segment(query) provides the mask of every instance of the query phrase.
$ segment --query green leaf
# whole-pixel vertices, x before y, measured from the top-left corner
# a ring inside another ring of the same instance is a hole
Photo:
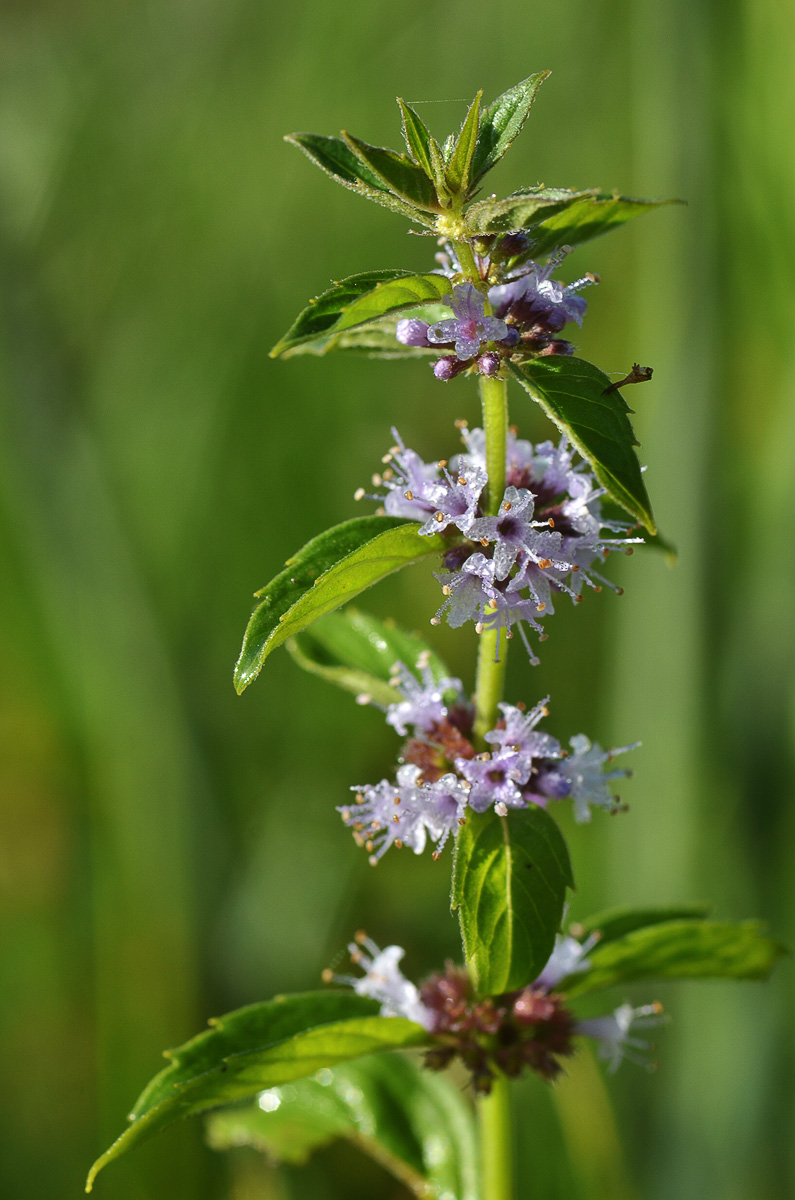
[[[436,223],[423,212],[393,193],[378,174],[352,150],[342,138],[299,132],[286,136],[284,140],[298,147],[318,166],[336,182],[379,204],[430,228]]]
[[[444,664],[418,635],[403,630],[390,620],[382,621],[368,614],[350,608],[343,612],[331,613],[288,642],[287,648],[301,667],[354,694],[368,694],[376,703],[384,706],[400,701],[402,695],[387,684],[398,661],[420,678],[417,660],[423,655],[435,679],[450,676]]]
[[[703,919],[709,911],[709,907],[702,904],[688,904],[660,907],[635,908],[617,907],[594,915],[582,922],[578,922],[584,937],[598,931],[600,935],[600,947],[638,929],[674,920]]]
[[[451,907],[458,909],[464,948],[476,989],[484,995],[498,994],[525,986],[538,976],[551,954],[562,919],[566,887],[574,887],[567,846],[555,821],[540,807],[534,805],[501,818],[492,812],[481,814],[470,813],[457,839]]]
[[[458,1088],[442,1075],[422,1069],[412,1058],[397,1054],[382,1054],[321,1071],[314,1077],[265,1093],[266,1110],[259,1103],[213,1113],[208,1120],[208,1141],[217,1150],[246,1144],[283,1163],[302,1164],[315,1150],[342,1136],[349,1139],[388,1169],[419,1196],[446,1196],[453,1200],[478,1200],[473,1113]]]
[[[373,146],[343,130],[342,138],[349,148],[376,176],[393,194],[428,212],[438,212],[440,207],[433,183],[424,170],[408,157],[386,148]]]
[[[350,992],[320,992],[281,997],[238,1010],[211,1022],[211,1028],[166,1055],[170,1064],[152,1079],[133,1107],[128,1128],[91,1168],[85,1190],[90,1191],[97,1173],[112,1160],[180,1117],[247,1097],[264,1088],[277,1086],[354,1057],[382,1050],[427,1043],[428,1035],[420,1026],[402,1018],[380,1017],[378,1003]]]
[[[626,197],[585,194],[582,198],[564,210],[547,217],[529,232],[532,239],[530,254],[535,260],[563,245],[573,246],[601,235],[642,214],[663,206],[683,203],[678,199],[644,200]]]
[[[401,111],[403,136],[409,153],[417,164],[424,170],[429,179],[435,180],[435,172],[431,149],[434,139],[422,119],[410,105],[398,97],[397,102]]]
[[[503,199],[489,198],[471,205],[466,212],[466,222],[471,235],[499,234],[536,228],[544,217],[564,211],[589,193],[572,191],[565,189],[537,188],[515,193]]]
[[[467,194],[469,187],[472,162],[479,134],[479,116],[482,91],[478,91],[467,113],[449,159],[446,173],[452,194]]]
[[[605,374],[590,363],[573,357],[561,355],[509,363],[512,374],[591,465],[597,478],[614,500],[641,522],[653,534],[657,532],[634,446],[638,444],[628,414],[631,410],[618,389],[605,393],[612,383]]]
[[[288,357],[294,353],[305,353],[310,346],[318,354],[333,348],[342,333],[379,320],[387,314],[429,303],[437,303],[451,291],[450,280],[438,273],[416,274],[401,270],[382,270],[357,274],[336,283],[309,303],[271,353],[271,357]]]
[[[418,537],[419,523],[388,516],[368,516],[351,520],[333,528],[314,538],[289,560],[285,569],[255,595],[262,599],[249,620],[235,672],[235,685],[239,694],[257,676],[267,656],[282,643],[386,576],[425,557],[442,552],[447,544],[437,535]]]
[[[499,161],[520,132],[528,116],[539,87],[549,75],[550,71],[543,71],[529,77],[497,98],[481,113],[479,131],[471,169],[472,183],[476,182]]]
[[[570,977],[570,984],[561,983],[561,987],[571,998],[596,990],[643,979],[711,978],[762,979],[767,977],[778,958],[788,952],[782,945],[767,935],[762,924],[755,921],[732,923],[688,919],[663,922],[635,930],[597,947],[589,953],[590,969]]]

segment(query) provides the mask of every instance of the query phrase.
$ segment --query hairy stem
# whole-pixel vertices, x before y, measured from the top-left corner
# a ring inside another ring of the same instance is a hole
[[[499,1076],[494,1080],[490,1094],[478,1098],[482,1184],[482,1200],[512,1200],[512,1158],[510,1128],[509,1084],[505,1076]]]

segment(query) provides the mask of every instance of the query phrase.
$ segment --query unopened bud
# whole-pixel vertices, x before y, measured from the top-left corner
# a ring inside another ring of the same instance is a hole
[[[478,372],[485,377],[493,377],[499,372],[501,363],[500,356],[494,352],[486,352],[477,359]]]
[[[404,345],[418,347],[426,347],[430,345],[427,338],[428,323],[419,319],[406,318],[398,321],[396,328],[396,339]]]
[[[441,381],[449,381],[462,371],[466,365],[455,356],[450,355],[440,358],[433,366],[433,372],[436,378]]]

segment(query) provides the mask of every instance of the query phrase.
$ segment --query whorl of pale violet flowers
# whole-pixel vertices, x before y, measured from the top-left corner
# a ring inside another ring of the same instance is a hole
[[[452,317],[429,323],[417,317],[402,318],[396,325],[396,339],[405,346],[427,349],[435,347],[452,351],[436,361],[433,367],[436,378],[445,382],[471,367],[486,376],[498,374],[504,357],[573,354],[573,345],[557,336],[570,321],[581,326],[588,302],[578,293],[599,281],[591,272],[567,285],[551,277],[571,249],[565,246],[555,251],[544,266],[528,260],[505,272],[505,266],[513,256],[515,236],[510,235],[495,244],[492,254],[480,256],[478,261],[481,279],[497,280],[485,294],[469,282],[457,282],[441,303],[452,310]],[[443,272],[451,279],[461,279],[461,268],[453,250],[449,247],[437,257]]]
[[[375,865],[390,847],[407,848],[420,855],[431,842],[435,859],[467,819],[467,813],[494,810],[501,818],[533,804],[546,808],[550,802],[571,799],[576,821],[590,821],[593,806],[612,812],[622,811],[620,801],[611,792],[611,782],[630,773],[620,769],[604,770],[605,765],[634,745],[605,752],[581,734],[571,739],[572,753],[566,752],[556,738],[535,728],[548,713],[546,699],[529,712],[502,702],[500,722],[484,736],[491,749],[477,755],[472,740],[473,713],[458,679],[434,677],[426,662],[421,668],[421,680],[399,663],[390,683],[403,697],[386,708],[386,720],[402,736],[407,736],[394,782],[384,779],[374,785],[355,785],[355,803],[338,808],[358,844],[364,847]]]
[[[660,1004],[634,1008],[626,1003],[607,1016],[577,1021],[566,1004],[565,981],[590,969],[587,955],[599,939],[596,933],[582,943],[571,937],[558,935],[552,955],[536,980],[521,990],[483,999],[475,996],[467,971],[448,962],[444,971],[432,975],[418,987],[403,975],[399,966],[405,951],[395,944],[382,950],[362,931],[348,947],[353,961],[365,973],[361,976],[338,975],[330,969],[323,972],[323,980],[351,987],[357,994],[371,997],[381,1005],[381,1016],[406,1018],[420,1025],[431,1035],[432,1045],[426,1056],[426,1066],[441,1070],[457,1057],[469,1068],[475,1091],[487,1094],[497,1073],[517,1078],[526,1068],[551,1081],[562,1071],[562,1060],[573,1052],[575,1034],[595,1039],[600,1057],[609,1061],[609,1070],[615,1071],[623,1058],[648,1066],[649,1043],[632,1035],[633,1029],[647,1028],[662,1023]]]
[[[445,598],[431,623],[438,624],[443,615],[453,628],[473,620],[479,633],[492,628],[511,637],[518,628],[532,662],[537,662],[525,632],[528,627],[544,639],[543,618],[554,613],[554,598],[565,594],[578,603],[586,586],[599,593],[604,585],[621,593],[597,568],[613,549],[628,552],[643,538],[627,536],[630,525],[604,517],[600,507],[605,490],[597,485],[585,462],[574,462],[574,452],[564,436],[557,446],[548,441],[534,445],[509,433],[506,462],[506,488],[496,516],[484,515],[482,501],[488,481],[483,430],[463,427],[464,451],[449,462],[425,463],[415,451],[406,447],[394,429],[395,443],[384,458],[386,468],[373,482],[385,492],[369,497],[382,501],[385,513],[420,521],[419,535],[443,534],[449,544],[438,578]],[[355,497],[367,495],[360,488]]]

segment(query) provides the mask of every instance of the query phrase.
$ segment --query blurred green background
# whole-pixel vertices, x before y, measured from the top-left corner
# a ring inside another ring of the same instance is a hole
[[[252,595],[311,534],[354,513],[352,494],[377,466],[392,424],[429,459],[454,452],[454,418],[477,419],[475,390],[464,381],[438,386],[425,365],[335,360],[268,361],[267,351],[306,300],[340,276],[384,265],[426,269],[434,243],[406,235],[406,223],[334,186],[280,137],[294,128],[333,133],[345,126],[371,142],[398,144],[396,94],[416,103],[439,136],[456,127],[478,86],[490,98],[535,70],[552,69],[521,140],[491,179],[499,191],[534,182],[686,197],[690,207],[666,209],[578,252],[570,272],[599,271],[580,351],[608,371],[651,362],[655,380],[630,392],[659,523],[681,552],[675,571],[648,550],[618,565],[626,596],[603,595],[555,616],[539,669],[512,655],[509,695],[532,702],[552,691],[554,732],[563,738],[584,729],[608,745],[640,738],[626,817],[570,831],[579,886],[571,917],[614,903],[711,899],[721,917],[762,916],[793,943],[793,585],[795,581],[795,293],[795,13],[787,0],[564,0],[554,5],[435,1],[271,6],[252,0],[5,0],[0,9],[0,231],[2,274],[0,684],[0,1193],[18,1198],[78,1197],[88,1163],[116,1133],[165,1046],[182,1042],[215,1013],[287,989],[311,987],[356,926],[408,946],[407,971],[416,977],[459,949],[446,904],[450,862],[391,855],[373,872],[334,813],[351,782],[381,778],[396,746],[381,718],[299,673],[283,652],[240,700],[230,678]],[[627,1064],[609,1086],[617,1114],[612,1128],[597,1076],[559,1095],[531,1082],[516,1089],[523,1200],[778,1200],[795,1192],[791,964],[784,962],[771,985],[694,984],[632,995],[640,1003],[660,994],[672,1014],[655,1078]],[[345,1148],[323,1154],[306,1173],[273,1174],[251,1153],[211,1154],[196,1122],[166,1132],[98,1180],[97,1200],[344,1200],[404,1194]],[[424,628],[438,589],[421,567],[373,590],[365,605]],[[469,682],[474,637],[439,629],[437,645]],[[549,433],[517,389],[511,414],[527,437]]]

